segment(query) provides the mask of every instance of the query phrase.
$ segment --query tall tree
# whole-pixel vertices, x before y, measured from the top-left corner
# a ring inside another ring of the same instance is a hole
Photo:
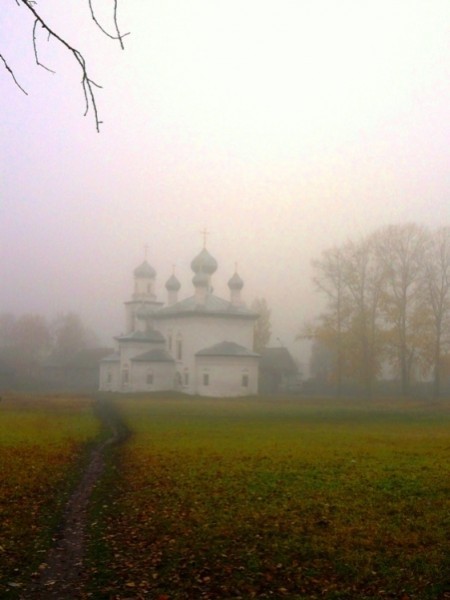
[[[332,376],[334,365],[334,357],[332,352],[329,347],[318,338],[314,337],[312,342],[310,360],[309,366],[311,377],[322,384],[328,385]],[[300,339],[305,336],[299,335],[297,339]]]
[[[401,393],[406,396],[409,392],[412,374],[415,367],[419,365],[421,344],[423,339],[425,324],[421,307],[419,290],[423,280],[422,273],[422,257],[426,249],[427,237],[427,231],[418,225],[410,224],[389,226],[378,232],[375,238],[377,256],[385,277],[385,284],[381,300],[387,328],[387,340],[390,361],[392,365],[398,369],[400,375]]]
[[[350,296],[350,317],[351,321],[349,335],[350,359],[350,368],[352,372],[356,373],[363,386],[367,397],[372,397],[374,380],[381,366],[381,341],[380,300],[385,278],[385,272],[382,266],[376,259],[373,237],[369,237],[356,242],[347,242],[342,251],[343,279]]]
[[[423,256],[423,282],[422,291],[423,311],[429,315],[430,323],[428,340],[430,340],[429,349],[429,361],[431,365],[433,374],[433,395],[436,399],[440,394],[441,382],[442,358],[443,350],[448,349],[450,341],[449,337],[450,329],[450,228],[446,227],[438,230],[431,235],[426,250]]]
[[[259,317],[255,324],[254,333],[254,342],[253,347],[256,352],[261,352],[266,347],[270,340],[271,336],[271,311],[268,306],[266,300],[263,298],[257,298],[252,302],[251,308],[254,312],[258,313]]]
[[[313,280],[318,290],[326,297],[326,310],[320,317],[320,323],[313,336],[319,339],[331,348],[335,357],[335,368],[334,372],[336,387],[336,394],[341,396],[345,369],[345,339],[348,329],[350,310],[349,295],[345,280],[345,262],[342,248],[334,247],[323,252],[321,258],[312,262],[315,273]]]

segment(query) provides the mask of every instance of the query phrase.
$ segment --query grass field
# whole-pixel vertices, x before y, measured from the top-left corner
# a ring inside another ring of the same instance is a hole
[[[0,406],[0,596],[5,597],[21,587],[44,559],[55,527],[59,521],[64,504],[80,469],[88,444],[99,434],[99,425],[92,412],[92,400],[74,397],[8,395],[3,397]]]
[[[233,598],[368,598],[434,599],[450,597],[450,406],[397,402],[371,403],[321,401],[201,400],[136,396],[115,400],[134,434],[124,446],[113,450],[108,472],[97,492],[93,509],[91,564],[96,582],[93,598],[155,598],[159,600]]]

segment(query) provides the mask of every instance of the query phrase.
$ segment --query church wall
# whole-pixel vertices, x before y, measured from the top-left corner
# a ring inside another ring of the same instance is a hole
[[[174,385],[175,369],[174,363],[167,362],[157,362],[153,363],[145,362],[131,362],[131,391],[146,391],[151,392],[172,390]]]
[[[233,397],[257,394],[258,388],[258,358],[254,357],[197,357],[197,382],[199,395],[217,397]]]
[[[120,373],[120,363],[118,362],[106,361],[108,362],[100,362],[100,372],[99,377],[100,381],[99,390],[102,391],[119,391]]]
[[[176,317],[155,320],[155,325],[168,341],[172,337],[172,347],[166,346],[176,361],[178,373],[182,382],[181,390],[193,394],[198,391],[195,355],[198,351],[223,341],[232,341],[252,350],[253,340],[253,321],[239,318],[202,317],[193,315],[194,316]],[[177,342],[182,344],[182,357],[180,361],[177,356]],[[187,373],[188,383],[184,383]]]
[[[125,304],[125,332],[126,334],[131,333],[134,329],[134,311],[136,306],[135,303],[128,302],[126,303]]]

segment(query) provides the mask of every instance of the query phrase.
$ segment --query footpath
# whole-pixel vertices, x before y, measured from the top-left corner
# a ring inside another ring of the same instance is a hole
[[[108,438],[94,447],[79,483],[67,502],[62,521],[55,535],[55,541],[44,562],[45,567],[37,580],[32,583],[21,595],[21,600],[82,600],[89,597],[86,590],[88,579],[84,565],[87,536],[87,519],[89,503],[93,491],[105,468],[105,452],[109,445],[123,443],[130,434],[115,406],[107,400],[97,399],[95,406],[95,412],[105,428],[110,434]]]

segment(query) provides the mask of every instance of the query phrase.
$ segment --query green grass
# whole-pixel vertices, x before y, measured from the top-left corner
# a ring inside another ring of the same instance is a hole
[[[9,395],[3,397],[0,407],[0,596],[13,597],[30,578],[32,571],[44,561],[46,552],[52,541],[52,534],[61,517],[65,502],[79,474],[89,446],[99,432],[99,425],[92,412],[92,401],[83,398],[56,396]]]
[[[322,400],[308,401],[215,400],[135,396],[115,400],[134,434],[122,448],[113,451],[107,477],[97,492],[91,551],[99,583],[93,597],[108,597],[129,590],[133,597],[188,598],[408,598],[437,599],[450,589],[450,411],[448,405],[432,406],[401,402],[366,403]]]

